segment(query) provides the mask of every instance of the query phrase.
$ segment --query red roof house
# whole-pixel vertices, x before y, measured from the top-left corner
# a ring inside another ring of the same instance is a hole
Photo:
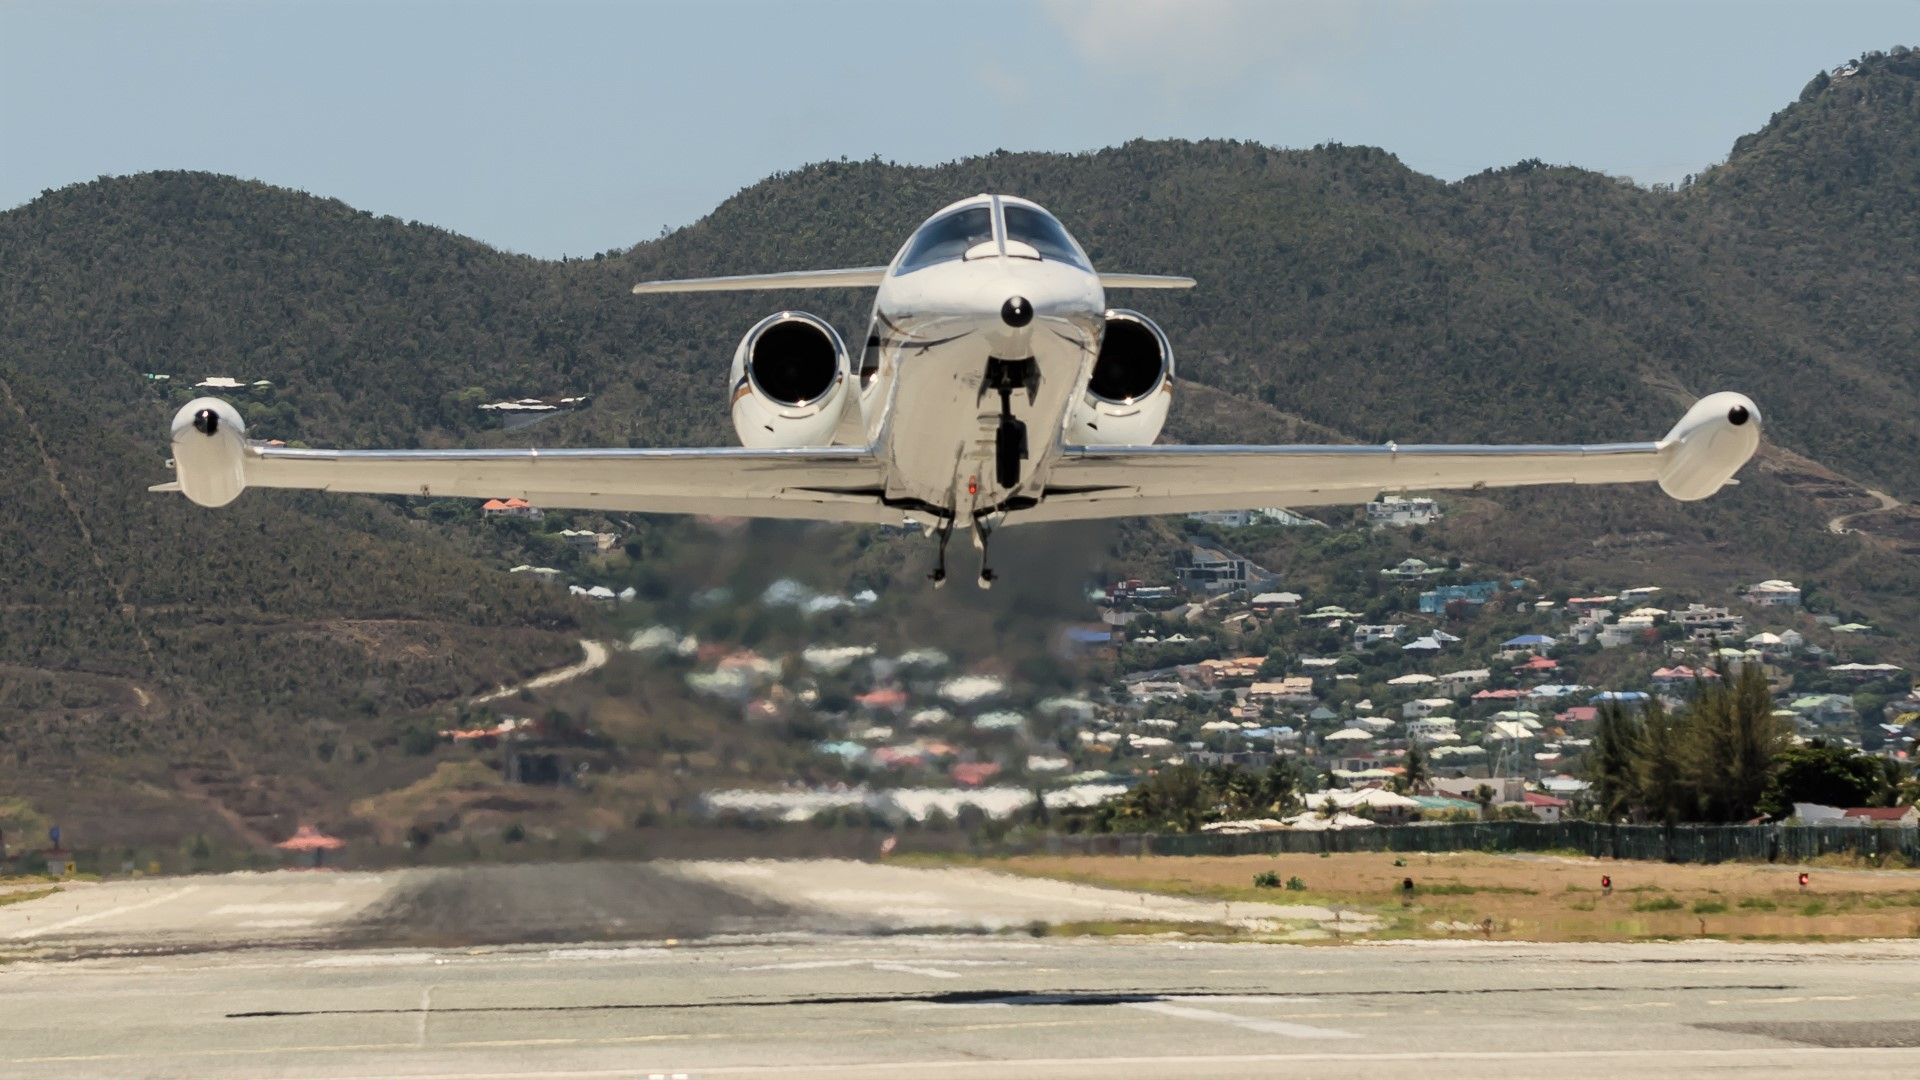
[[[1843,813],[1846,819],[1872,825],[1898,826],[1902,827],[1920,825],[1920,810],[1913,806],[1898,806],[1882,808],[1874,807],[1851,808],[1845,809]]]
[[[1528,791],[1523,793],[1523,803],[1541,820],[1547,822],[1558,822],[1570,805],[1569,801],[1541,793]]]
[[[886,710],[897,711],[904,708],[908,702],[908,694],[901,688],[879,688],[857,696],[855,700],[862,707],[873,710]]]
[[[1002,770],[999,764],[991,762],[957,763],[950,768],[949,774],[956,784],[967,787],[976,787],[997,775]]]

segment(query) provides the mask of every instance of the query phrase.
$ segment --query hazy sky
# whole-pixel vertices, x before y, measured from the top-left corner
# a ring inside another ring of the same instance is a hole
[[[1532,156],[1650,181],[1671,181],[1724,157],[1732,141],[1789,102],[1816,70],[1895,44],[1920,45],[1920,0],[1576,2],[1572,0],[1036,0],[1032,2],[723,0],[679,3],[233,0],[225,3],[0,0],[0,209],[74,181],[163,167],[218,170],[340,198],[358,207],[438,224],[508,249],[549,256],[618,248],[696,219],[728,195],[774,171],[839,156],[931,163],[998,149],[1090,150],[1142,136],[1239,137],[1287,147],[1330,141],[1384,146],[1414,168],[1449,179]]]

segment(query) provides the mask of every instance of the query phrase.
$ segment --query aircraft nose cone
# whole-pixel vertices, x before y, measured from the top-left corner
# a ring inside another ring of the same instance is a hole
[[[1031,303],[1024,297],[1015,295],[1006,300],[1001,309],[1001,317],[1009,327],[1018,328],[1025,327],[1032,321],[1034,313]]]

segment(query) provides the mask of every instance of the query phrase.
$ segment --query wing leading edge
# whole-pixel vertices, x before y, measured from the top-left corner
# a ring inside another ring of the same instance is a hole
[[[635,295],[835,288],[870,288],[879,286],[888,274],[888,266],[782,272],[764,274],[658,280],[636,283],[630,290]],[[1196,285],[1192,277],[1125,273],[1100,273],[1099,278],[1104,289],[1189,289]]]
[[[182,408],[173,425],[172,446],[177,479],[172,485],[200,505],[221,506],[251,487],[436,497],[521,498],[538,507],[781,518],[899,524],[903,513],[881,503],[881,468],[868,450],[851,447],[763,450],[741,448],[629,449],[328,450],[261,446],[247,443],[238,413],[218,399],[199,399]]]
[[[1256,506],[1300,507],[1369,501],[1382,491],[1506,487],[1551,484],[1658,483],[1668,495],[1685,500],[1704,498],[1724,486],[1757,449],[1761,415],[1750,400],[1739,394],[1717,393],[1698,401],[1666,437],[1656,442],[1574,445],[1193,446],[1069,447],[1049,477],[1047,495],[1037,507],[1019,513],[1020,521],[1050,521],[1238,509]]]

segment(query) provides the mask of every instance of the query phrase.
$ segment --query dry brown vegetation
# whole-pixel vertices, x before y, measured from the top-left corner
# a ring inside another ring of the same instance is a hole
[[[1754,864],[1682,865],[1602,860],[1567,856],[1499,856],[1476,853],[1413,854],[1355,853],[1351,854],[1206,857],[1026,856],[982,861],[990,869],[1136,890],[1227,901],[1314,902],[1374,913],[1388,920],[1381,937],[1492,937],[1503,940],[1610,941],[1711,937],[1737,939],[1819,939],[1920,936],[1920,871]],[[1282,884],[1296,877],[1305,889],[1256,888],[1254,876],[1270,870]],[[1410,877],[1416,886],[1410,903],[1403,898],[1402,883]],[[1796,876],[1805,868],[1812,876],[1806,891],[1799,888]],[[1602,891],[1602,875],[1612,876],[1611,894]]]

